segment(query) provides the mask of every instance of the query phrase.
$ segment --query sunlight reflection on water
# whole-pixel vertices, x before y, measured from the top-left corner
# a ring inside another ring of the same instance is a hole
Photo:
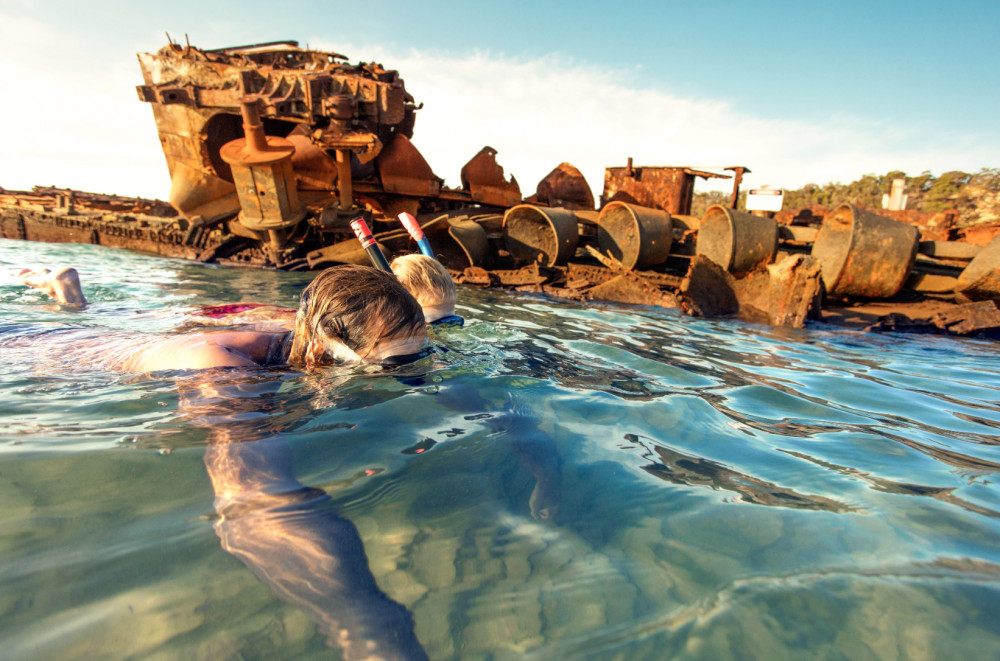
[[[436,338],[450,350],[406,372],[348,377],[281,373],[284,383],[268,402],[264,419],[293,450],[297,478],[332,495],[333,507],[357,526],[379,586],[414,614],[417,636],[432,658],[690,659],[839,657],[857,659],[991,657],[1000,656],[1000,634],[992,614],[1000,607],[1000,493],[1000,356],[994,343],[926,337],[872,336],[824,328],[796,331],[683,317],[666,310],[566,303],[538,297],[462,289],[459,309],[469,323]],[[0,546],[0,643],[8,658],[326,658],[330,651],[308,615],[283,601],[220,546],[211,525],[216,517],[203,461],[205,433],[178,414],[176,383],[170,375],[147,379],[72,366],[53,374],[42,356],[6,348],[0,374],[3,410]],[[291,306],[307,276],[216,268],[90,247],[1,241],[0,272],[28,263],[74,263],[95,305],[84,313],[59,312],[9,279],[0,279],[0,309],[7,332],[60,325],[141,332],[174,330],[195,305],[255,299]],[[535,520],[529,507],[535,483],[512,437],[496,426],[513,392],[532,413],[538,430],[558,451],[563,496],[555,520]]]

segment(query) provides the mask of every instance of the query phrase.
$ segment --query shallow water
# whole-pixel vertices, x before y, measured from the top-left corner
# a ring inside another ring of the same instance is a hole
[[[820,326],[801,332],[684,317],[667,310],[567,303],[538,297],[462,289],[458,305],[467,327],[441,332],[436,341],[450,350],[395,374],[266,375],[283,381],[254,420],[293,451],[296,478],[331,495],[333,508],[356,525],[379,587],[413,613],[417,636],[432,659],[923,659],[1000,657],[1000,488],[1000,346],[992,342],[890,334],[867,335]],[[7,347],[0,368],[0,648],[7,659],[315,659],[337,657],[306,612],[282,599],[219,544],[213,495],[203,459],[209,435],[180,410],[179,374],[125,375]],[[168,332],[182,325],[196,305],[251,300],[292,305],[309,276],[218,268],[94,247],[0,241],[0,320],[8,336],[23,329],[82,328],[92,332]],[[561,508],[554,520],[533,519],[529,501],[536,481],[517,451],[518,434],[497,427],[512,400],[532,413],[540,448],[555,445],[562,482]],[[9,276],[22,264],[76,264],[93,305],[81,312],[59,309]]]

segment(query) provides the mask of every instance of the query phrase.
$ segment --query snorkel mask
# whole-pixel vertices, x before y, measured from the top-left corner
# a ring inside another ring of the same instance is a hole
[[[412,337],[377,343],[376,349],[363,358],[339,340],[324,337],[323,342],[327,355],[337,363],[349,365],[366,365],[389,368],[409,364],[430,355],[434,348],[426,344],[426,339]]]

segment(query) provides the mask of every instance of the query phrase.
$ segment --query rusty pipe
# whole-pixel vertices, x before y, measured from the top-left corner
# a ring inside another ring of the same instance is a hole
[[[730,209],[736,209],[737,207],[739,198],[740,188],[745,168],[741,167],[732,168],[734,172],[734,182],[732,194],[730,202]]]
[[[336,155],[336,166],[337,170],[339,199],[340,208],[345,210],[353,207],[353,198],[352,179],[350,161],[350,151],[343,149],[337,149],[335,153]]]
[[[264,152],[268,151],[268,144],[260,118],[258,105],[258,101],[256,97],[244,97],[241,101],[241,112],[243,119],[243,127],[246,140],[247,150],[253,152]]]
[[[275,251],[281,251],[286,245],[286,234],[283,230],[269,229],[267,231],[271,245],[272,245]]]

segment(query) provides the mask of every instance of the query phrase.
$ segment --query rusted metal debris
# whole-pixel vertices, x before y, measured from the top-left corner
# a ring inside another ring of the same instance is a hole
[[[820,261],[825,289],[831,296],[846,297],[889,298],[896,295],[902,287],[913,266],[919,242],[919,232],[913,227],[844,203],[826,217],[812,247],[812,255]]]
[[[663,210],[671,214],[690,214],[693,195],[694,184],[697,178],[717,178],[728,179],[731,175],[699,170],[688,167],[662,167],[634,166],[630,156],[625,167],[611,167],[606,169],[602,206],[613,201],[620,201],[644,207]],[[751,171],[747,168],[740,166],[723,168],[736,172],[733,196],[734,201],[738,196],[738,188],[743,174]]]
[[[734,315],[739,309],[739,303],[734,290],[735,279],[722,267],[706,257],[699,255],[692,260],[686,279],[681,288],[684,298],[684,311],[693,316],[710,317]]]
[[[525,203],[557,207],[573,210],[591,210],[595,208],[595,202],[592,192],[583,175],[576,167],[569,163],[563,162],[538,183],[535,195],[525,199]]]
[[[958,212],[953,209],[943,211],[927,212],[909,209],[903,210],[894,210],[880,209],[875,212],[880,215],[915,227],[919,230],[922,241],[933,241],[952,244],[985,246],[991,240],[1000,233],[1000,223],[983,223],[965,227],[957,226]],[[813,204],[805,208],[789,208],[775,213],[774,218],[781,227],[790,227],[811,225],[819,226],[833,209],[820,205]]]
[[[613,273],[612,277],[590,288],[586,297],[591,300],[605,300],[624,303],[651,305],[674,308],[680,307],[678,297],[672,292],[665,290],[663,279],[658,282],[654,279],[642,276],[616,259],[609,253],[603,255],[589,245],[586,250],[600,263]],[[682,285],[683,280],[675,284]]]
[[[126,197],[115,195],[92,193],[47,186],[35,186],[30,192],[22,191],[7,191],[0,187],[0,207],[12,207],[65,214],[73,214],[77,209],[92,212],[103,211],[175,219],[178,215],[177,211],[167,203],[159,200]]]
[[[734,316],[757,322],[796,328],[823,315],[823,309],[837,301],[825,300],[819,261],[801,252],[803,233],[782,242],[774,262],[736,276],[693,249],[697,234],[682,230],[687,239],[673,244],[669,262],[644,270],[631,269],[608,253],[602,253],[596,236],[588,236],[580,223],[580,249],[563,264],[547,265],[537,260],[525,263],[505,251],[503,213],[464,213],[443,213],[422,225],[459,284],[537,292],[582,301],[606,301],[674,308],[695,316]],[[153,203],[54,189],[37,189],[26,193],[3,192],[0,232],[4,237],[55,242],[78,242],[129,248],[181,258],[260,266],[268,264],[268,244],[192,224],[183,229],[178,216],[150,215],[164,212]],[[910,300],[845,301],[839,304],[881,313],[883,319],[875,324],[860,317],[858,324],[873,330],[897,330],[993,336],[1000,325],[993,298],[971,306],[955,305],[957,277],[972,261],[957,261],[966,267],[934,265],[936,269],[950,270],[953,276],[913,272],[904,291]],[[368,257],[352,237],[306,254],[307,266],[318,268],[337,262],[367,263]],[[379,233],[380,243],[388,256],[413,250],[406,230],[395,229]],[[921,308],[914,298],[928,278],[937,278],[946,285],[930,295],[936,313],[920,316],[912,311]],[[933,254],[963,257],[983,253],[959,245],[922,244],[921,249]],[[112,201],[117,208],[142,208],[145,214],[104,210]],[[462,231],[478,234],[478,242],[462,235]],[[75,200],[71,213],[66,211],[68,197]]]
[[[496,149],[486,146],[461,169],[461,180],[463,189],[469,190],[473,201],[481,204],[502,207],[514,206],[522,201],[519,186],[512,176],[508,182],[505,178],[503,169],[496,161]]]
[[[985,300],[974,303],[953,306],[945,311],[937,313],[929,317],[920,317],[912,318],[902,313],[890,313],[865,329],[869,331],[876,332],[896,331],[924,333],[941,333],[962,336],[972,336],[993,339],[1000,339],[1000,309],[996,300]]]
[[[1000,309],[996,300],[986,300],[962,305],[946,313],[939,314],[931,319],[931,323],[937,327],[951,334],[961,335],[988,334],[995,338],[1000,339]]]
[[[821,307],[822,295],[821,271],[819,262],[811,256],[798,254],[785,256],[782,260],[763,269],[756,270],[736,281],[735,288],[740,314],[743,318],[760,321],[775,326],[802,328],[808,319],[818,319]]]
[[[955,285],[955,290],[958,300],[962,302],[1000,299],[1000,234],[988,244],[976,253],[973,258],[957,277]]]
[[[368,263],[348,224],[353,217],[364,216],[387,257],[417,250],[410,236],[395,221],[401,211],[415,215],[439,258],[461,284],[536,292],[578,300],[664,306],[699,316],[732,316],[796,329],[812,319],[838,320],[877,330],[930,330],[947,333],[988,335],[1000,329],[1000,238],[975,246],[940,235],[943,219],[869,211],[846,205],[759,216],[734,209],[745,167],[717,168],[728,174],[689,167],[608,167],[598,209],[586,180],[572,164],[560,163],[525,200],[514,176],[506,176],[493,148],[485,147],[462,168],[459,188],[447,188],[416,148],[413,138],[417,106],[397,72],[373,63],[350,64],[342,54],[301,49],[294,41],[206,50],[171,43],[157,53],[138,55],[143,78],[138,97],[151,105],[171,178],[169,203],[47,188],[0,192],[0,235],[6,238],[100,244],[201,261],[291,270],[319,269],[337,263]],[[712,207],[701,219],[690,215],[693,187],[697,178],[733,179],[732,204]]]

